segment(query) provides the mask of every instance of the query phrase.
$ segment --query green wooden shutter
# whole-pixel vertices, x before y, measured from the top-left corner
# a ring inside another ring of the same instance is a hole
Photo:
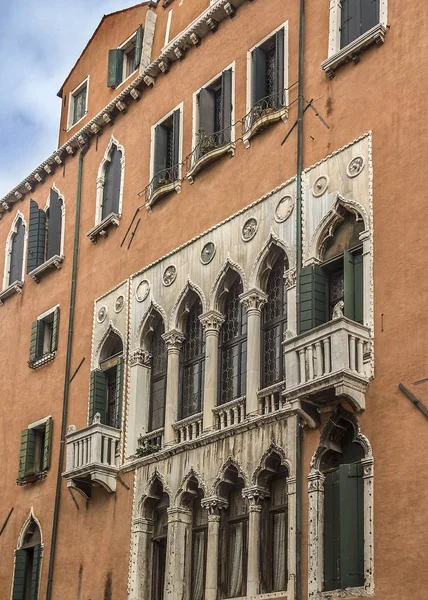
[[[344,263],[344,315],[350,319],[354,319],[355,307],[354,273],[354,256],[348,251],[344,249],[343,265]]]
[[[46,215],[44,211],[39,209],[37,204],[34,200],[30,200],[30,207],[29,230],[27,256],[27,274],[44,263],[45,258],[46,226]]]
[[[89,424],[92,424],[95,414],[100,412],[101,418],[101,422],[105,424],[106,416],[107,386],[107,381],[104,372],[100,370],[95,370],[91,372],[90,387],[89,416]]]
[[[168,128],[163,125],[157,125],[155,129],[155,137],[154,160],[154,175],[156,175],[163,171],[167,168],[168,142]]]
[[[199,97],[199,128],[202,135],[210,136],[214,134],[215,124],[215,92],[207,87],[200,90]]]
[[[32,323],[31,337],[30,346],[30,362],[34,362],[43,355],[44,324],[42,320],[38,320]]]
[[[354,320],[362,324],[363,322],[363,258],[362,254],[355,254],[354,257],[354,290],[355,294],[354,299]]]
[[[324,590],[327,591],[340,588],[340,494],[339,471],[336,470],[326,474],[324,485]]]
[[[134,69],[139,69],[140,65],[142,53],[143,30],[143,29],[141,24],[137,29],[135,47],[135,52]]]
[[[255,48],[252,53],[252,105],[255,105],[266,96],[266,52],[261,48]]]
[[[222,82],[221,105],[221,126],[223,131],[222,138],[220,141],[222,144],[226,144],[230,142],[231,138],[232,110],[232,70],[229,69],[222,72]]]
[[[116,390],[115,413],[115,422],[114,426],[119,429],[121,428],[122,414],[123,395],[124,373],[124,362],[122,357],[116,367]]]
[[[46,253],[46,260],[55,256],[61,254],[62,214],[62,201],[59,196],[58,192],[51,188],[50,195],[48,226],[48,235]]]
[[[281,28],[275,35],[275,93],[278,94],[275,99],[275,103],[274,106],[279,107],[283,105],[285,100],[284,95],[279,93],[284,90],[284,29]]]
[[[311,265],[301,269],[298,283],[299,287],[300,300],[299,305],[299,333],[302,333],[324,323],[328,320],[328,279],[325,273],[321,267],[317,265]]]
[[[49,469],[50,465],[51,448],[52,442],[52,429],[53,425],[52,422],[52,418],[50,418],[46,421],[45,428],[44,446],[43,451],[43,470]]]
[[[55,352],[57,350],[58,344],[59,327],[60,315],[60,308],[56,306],[53,316],[52,329],[51,352]]]
[[[340,580],[340,588],[364,586],[364,528],[363,513],[364,507],[362,469],[361,462],[345,465],[340,465],[339,469],[340,491]]]
[[[173,112],[173,166],[177,166],[179,163],[179,155],[180,133],[180,111],[179,109]],[[175,175],[176,178],[178,178],[178,171]]]
[[[38,600],[39,581],[40,575],[41,553],[41,545],[39,544],[34,547],[33,552],[33,563],[31,580],[30,595],[30,600]]]
[[[123,51],[119,49],[114,49],[109,51],[108,60],[108,70],[107,87],[114,88],[121,83],[122,79],[123,63]]]
[[[15,566],[13,586],[12,600],[25,600],[26,575],[27,567],[27,551],[22,549],[15,552]]]
[[[20,449],[19,464],[18,477],[24,477],[28,472],[30,470],[34,468],[35,452],[35,439],[36,435],[35,430],[30,429],[26,429],[21,432],[21,440]]]

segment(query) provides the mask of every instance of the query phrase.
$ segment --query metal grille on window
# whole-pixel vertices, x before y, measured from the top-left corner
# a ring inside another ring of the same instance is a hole
[[[282,342],[284,334],[287,328],[287,293],[284,280],[285,261],[283,255],[276,260],[269,277],[266,290],[268,299],[263,311],[263,386],[267,387],[283,380],[285,376],[284,371]]]
[[[167,149],[166,168],[168,169],[174,166],[174,142],[173,129],[171,126],[169,129],[168,127],[167,138]]]
[[[273,47],[269,49],[266,53],[266,96],[270,96],[275,93],[276,79],[275,54],[275,44]]]
[[[164,417],[166,393],[167,365],[167,349],[164,341],[161,336],[164,332],[163,322],[159,322],[155,328],[152,339],[151,348],[152,359],[151,376],[150,413],[149,426],[152,431],[163,427],[164,423]]]
[[[116,423],[115,408],[116,404],[117,384],[117,371],[115,367],[106,371],[107,383],[107,420],[106,424],[113,427],[117,427],[120,426]]]
[[[183,345],[182,380],[182,385],[181,418],[185,418],[199,412],[201,408],[204,378],[205,352],[203,332],[199,317],[202,312],[202,307],[201,303],[198,299],[193,305],[188,315],[185,330],[185,341]]]
[[[221,360],[221,371],[220,404],[222,404],[245,395],[246,391],[246,387],[247,317],[245,309],[240,303],[239,296],[242,292],[242,286],[241,282],[238,278],[230,290],[225,305],[225,321],[222,327]]]
[[[87,91],[85,86],[82,90],[77,93],[74,97],[74,106],[73,123],[75,123],[83,117],[85,113],[86,107],[86,97]]]
[[[344,301],[344,273],[343,268],[332,273],[329,278],[329,295],[330,317],[332,316],[335,305],[340,301]]]

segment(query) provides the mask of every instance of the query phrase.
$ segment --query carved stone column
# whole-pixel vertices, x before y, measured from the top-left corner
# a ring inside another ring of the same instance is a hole
[[[219,541],[220,517],[220,509],[227,507],[227,503],[223,500],[219,498],[205,498],[201,503],[208,511],[208,525],[207,548],[206,568],[205,587],[205,600],[217,600],[218,590],[218,563]]]
[[[154,522],[149,519],[139,517],[133,520],[132,529],[131,571],[130,576],[130,586],[128,600],[138,600],[151,597],[151,589],[152,573],[151,568],[152,562],[151,558],[152,554],[152,545],[151,541],[153,532]]]
[[[131,352],[129,364],[130,368],[130,386],[129,403],[127,419],[125,456],[129,456],[133,454],[138,444],[138,439],[140,435],[146,433],[148,429],[149,406],[150,400],[150,378],[151,356],[146,350],[138,348]]]
[[[215,310],[211,310],[199,316],[205,335],[205,371],[204,388],[203,411],[203,430],[210,430],[215,427],[213,409],[217,405],[218,389],[218,359],[219,335],[221,326],[224,321],[224,316],[219,312]]]
[[[288,528],[288,537],[287,541],[288,547],[287,558],[288,562],[287,567],[288,576],[287,589],[287,600],[294,600],[295,596],[296,566],[296,487],[296,476],[289,476],[287,480]]]
[[[262,503],[263,499],[268,495],[268,491],[255,486],[243,490],[243,495],[248,499],[249,505],[249,519],[248,542],[247,588],[247,597],[251,598],[260,593],[260,530]]]
[[[246,415],[251,414],[255,415],[258,410],[258,398],[257,393],[260,388],[261,362],[261,310],[267,299],[267,295],[259,289],[255,288],[240,295],[240,299],[247,311],[247,364],[246,395]]]
[[[179,380],[179,363],[181,346],[184,340],[183,334],[177,330],[172,330],[163,334],[163,338],[167,347],[168,354],[167,373],[166,403],[165,410],[164,445],[174,442],[175,438],[175,433],[171,425],[177,421]]]
[[[295,335],[297,331],[297,321],[296,298],[296,271],[294,268],[287,270],[284,274],[284,278],[285,286],[287,290],[287,329]]]
[[[308,569],[308,598],[313,598],[322,590],[323,574],[324,569],[323,560],[323,534],[324,512],[324,475],[318,471],[313,471],[308,476],[309,516],[309,546]]]
[[[190,581],[190,574],[188,571],[191,560],[190,549],[191,551],[191,532],[192,512],[181,507],[168,509],[168,528],[167,551],[166,572],[165,577],[164,600],[186,600],[188,593],[188,587],[187,582]]]

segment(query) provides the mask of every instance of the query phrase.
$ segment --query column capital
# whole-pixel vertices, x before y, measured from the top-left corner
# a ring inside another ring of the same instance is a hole
[[[192,517],[192,511],[183,507],[172,507],[167,509],[168,523],[175,522],[180,522],[189,523]]]
[[[225,318],[218,310],[212,309],[200,315],[199,319],[205,332],[205,333],[212,332],[218,333],[225,319]]]
[[[286,288],[289,289],[295,286],[296,286],[296,268],[292,268],[285,271],[284,276],[284,280]]]
[[[253,288],[246,292],[242,293],[239,297],[241,302],[245,307],[248,312],[254,311],[260,313],[262,309],[268,298],[267,294],[261,290],[257,288]]]
[[[146,534],[151,533],[154,526],[154,522],[152,519],[148,519],[143,517],[138,517],[132,520],[132,533],[136,534],[137,533],[142,533]]]
[[[133,350],[130,354],[129,366],[132,367],[137,366],[135,365],[149,367],[151,364],[152,355],[146,350],[140,348],[136,348],[138,349]]]
[[[269,490],[256,485],[244,489],[242,492],[243,497],[247,498],[249,505],[249,512],[260,512],[261,510],[263,500],[270,495]]]
[[[324,483],[325,477],[320,471],[316,471],[311,473],[307,476],[308,484],[308,492],[310,493],[315,492],[319,492],[323,491],[324,487]]]
[[[168,350],[168,352],[175,352],[173,351],[179,352],[184,341],[185,337],[180,331],[174,329],[167,332],[162,335],[163,340],[164,340]]]
[[[228,503],[225,499],[215,496],[205,498],[201,500],[201,506],[207,509],[209,516],[218,516],[220,510],[228,508]]]

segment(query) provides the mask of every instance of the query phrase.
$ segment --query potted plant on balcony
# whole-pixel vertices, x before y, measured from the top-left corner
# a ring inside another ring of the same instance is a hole
[[[25,473],[22,477],[18,477],[17,481],[18,485],[24,485],[28,483],[31,483],[39,479],[41,479],[45,476],[46,472],[35,468],[30,468],[32,469],[27,469]]]
[[[215,135],[207,135],[204,129],[202,128],[198,130],[199,147],[201,155],[207,154],[209,152],[215,149],[217,146]]]
[[[161,449],[159,445],[154,443],[150,440],[144,440],[142,436],[138,440],[138,446],[135,453],[137,457],[143,457],[157,452]]]

